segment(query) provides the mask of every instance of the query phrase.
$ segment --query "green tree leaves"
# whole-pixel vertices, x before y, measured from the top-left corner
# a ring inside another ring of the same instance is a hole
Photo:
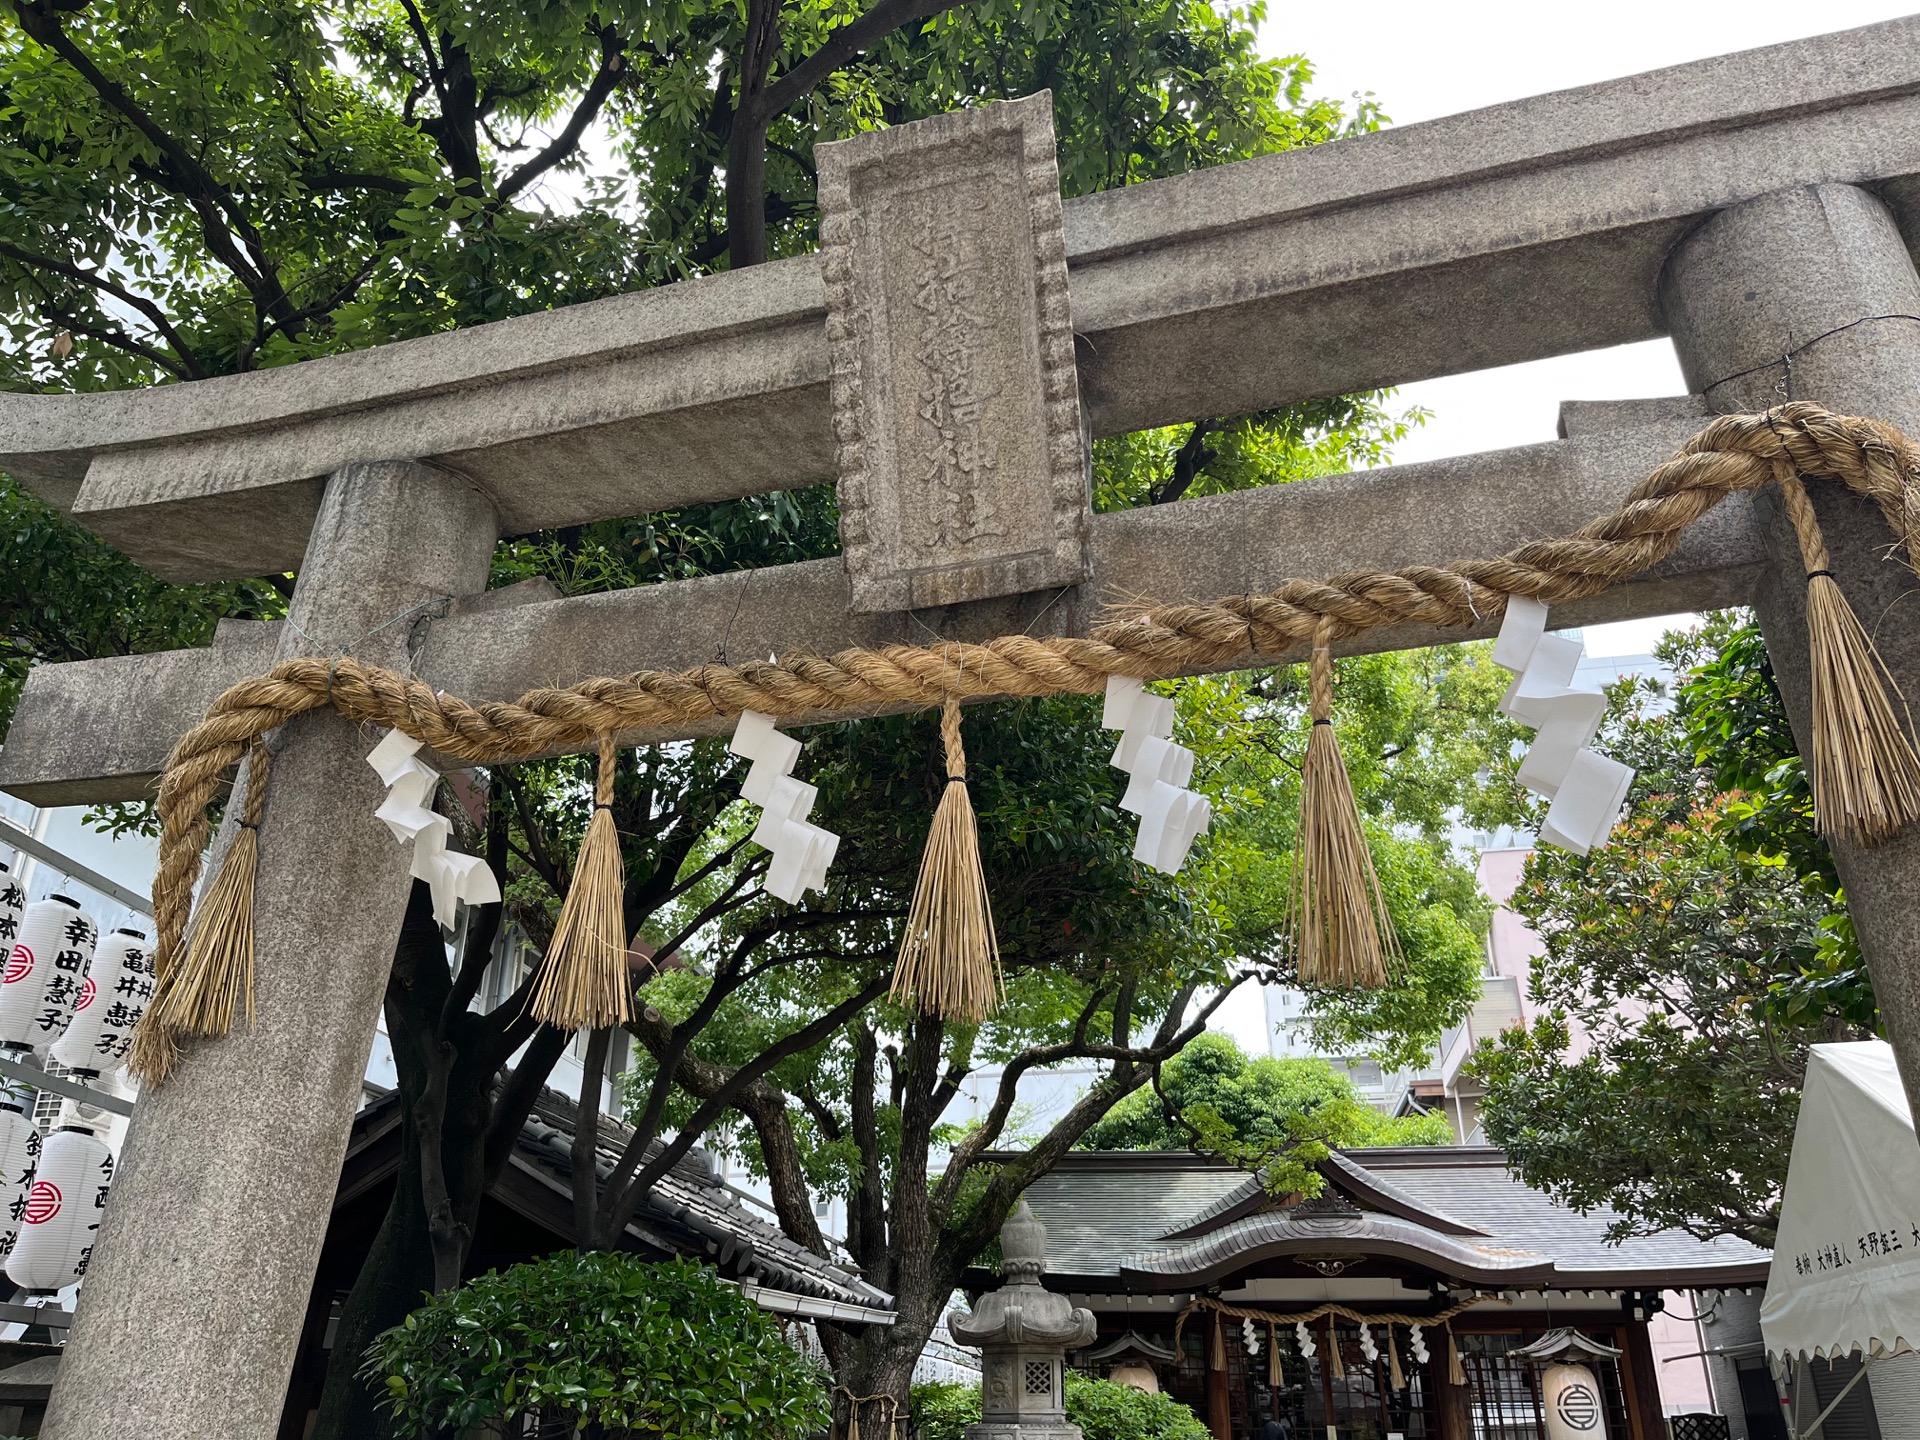
[[[1272,1193],[1319,1194],[1325,1183],[1315,1168],[1334,1149],[1360,1146],[1451,1143],[1452,1133],[1442,1116],[1417,1116],[1400,1119],[1384,1116],[1362,1101],[1351,1082],[1322,1059],[1249,1058],[1229,1036],[1212,1032],[1197,1039],[1164,1065],[1154,1090],[1137,1092],[1119,1103],[1082,1139],[1081,1148],[1103,1150],[1191,1150],[1220,1157],[1259,1173]]]
[[[375,1341],[366,1372],[384,1386],[396,1436],[426,1439],[524,1415],[667,1440],[802,1440],[828,1424],[827,1389],[824,1375],[789,1343],[780,1324],[703,1266],[682,1259],[658,1263],[627,1254],[562,1252],[543,1260],[488,1274],[433,1298]]]
[[[1065,1409],[1068,1423],[1080,1427],[1085,1440],[1210,1440],[1211,1433],[1186,1405],[1168,1395],[1148,1393],[1069,1370],[1065,1374]],[[912,1414],[922,1440],[963,1440],[967,1426],[979,1423],[982,1412],[981,1387],[946,1383],[916,1385],[912,1391]]]
[[[1483,1045],[1473,1064],[1488,1088],[1481,1115],[1490,1139],[1507,1148],[1523,1178],[1579,1209],[1608,1205],[1620,1213],[1616,1236],[1679,1226],[1704,1236],[1731,1233],[1768,1245],[1774,1232],[1809,1043],[1871,1036],[1877,1013],[1824,843],[1812,828],[1811,803],[1755,624],[1744,616],[1716,615],[1699,632],[1667,638],[1659,652],[1683,677],[1673,695],[1644,680],[1618,686],[1606,730],[1609,750],[1639,767],[1627,818],[1610,845],[1584,858],[1544,849],[1532,856],[1512,905],[1542,937],[1530,990],[1543,1018]]]

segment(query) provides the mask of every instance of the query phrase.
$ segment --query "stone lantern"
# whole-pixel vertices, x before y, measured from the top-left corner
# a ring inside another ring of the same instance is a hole
[[[1081,1430],[1066,1421],[1064,1406],[1065,1350],[1090,1343],[1097,1327],[1093,1314],[1039,1284],[1045,1265],[1045,1230],[1023,1198],[1001,1231],[1001,1288],[983,1295],[970,1312],[956,1310],[948,1316],[948,1329],[957,1341],[983,1350],[983,1420],[967,1429],[968,1440],[1081,1440]]]

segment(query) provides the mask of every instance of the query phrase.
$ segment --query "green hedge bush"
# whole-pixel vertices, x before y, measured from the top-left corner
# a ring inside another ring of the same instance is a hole
[[[482,1277],[434,1298],[370,1346],[366,1373],[384,1381],[397,1434],[408,1440],[430,1440],[478,1424],[537,1413],[546,1423],[562,1418],[588,1434],[661,1440],[799,1440],[827,1428],[829,1381],[787,1342],[776,1323],[706,1268],[684,1260],[652,1265],[629,1255],[565,1253]]]
[[[1065,1408],[1068,1420],[1082,1429],[1086,1440],[1212,1440],[1211,1433],[1187,1406],[1165,1394],[1151,1394],[1070,1371],[1066,1375]],[[981,1387],[946,1383],[916,1385],[912,1392],[912,1411],[921,1440],[961,1440],[965,1427],[982,1419]]]

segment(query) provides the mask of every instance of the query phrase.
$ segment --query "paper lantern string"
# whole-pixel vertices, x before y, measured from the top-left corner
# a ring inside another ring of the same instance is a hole
[[[1523,785],[1551,802],[1539,835],[1540,841],[1582,855],[1604,843],[1620,817],[1635,771],[1591,748],[1607,705],[1601,690],[1575,686],[1573,680],[1584,651],[1580,640],[1545,633],[1549,607],[1530,598],[1511,597],[1493,655],[1495,663],[1516,675],[1499,705],[1500,711],[1537,728],[1537,736],[1517,775]]]
[[[1141,818],[1133,858],[1167,874],[1177,873],[1198,836],[1209,828],[1210,800],[1188,788],[1194,765],[1194,752],[1170,741],[1174,717],[1174,701],[1146,691],[1141,680],[1115,675],[1107,679],[1102,727],[1123,732],[1110,763],[1130,775],[1128,787],[1118,806]]]
[[[481,858],[447,849],[452,824],[429,807],[440,777],[438,771],[415,758],[422,743],[392,729],[366,758],[389,791],[375,813],[399,842],[413,842],[411,875],[429,884],[435,919],[442,929],[452,930],[457,920],[457,904],[482,905],[500,902],[501,892],[493,872]]]
[[[801,753],[801,742],[777,730],[772,716],[751,710],[742,712],[729,745],[731,752],[752,761],[741,791],[742,798],[761,807],[763,813],[750,839],[772,854],[763,889],[787,903],[798,903],[806,891],[824,889],[827,872],[836,854],[840,836],[808,821],[818,788],[796,779],[789,773]]]

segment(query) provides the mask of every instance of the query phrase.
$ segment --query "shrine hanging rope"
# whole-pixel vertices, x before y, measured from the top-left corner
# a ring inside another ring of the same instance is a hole
[[[1100,625],[1086,638],[1003,637],[992,641],[846,650],[833,655],[792,654],[767,662],[642,672],[529,691],[513,702],[474,703],[438,692],[415,678],[344,657],[291,659],[228,689],[169,755],[157,797],[163,832],[154,896],[162,993],[179,958],[209,825],[207,811],[224,778],[260,735],[307,711],[329,706],[350,720],[392,727],[462,764],[492,764],[589,746],[620,732],[670,730],[755,709],[780,719],[865,708],[942,705],[951,700],[1098,692],[1112,676],[1162,678],[1287,655],[1312,641],[1320,663],[1329,644],[1373,629],[1410,623],[1462,628],[1503,615],[1509,596],[1559,603],[1588,598],[1670,557],[1684,532],[1730,494],[1779,484],[1801,540],[1813,590],[1833,587],[1800,477],[1831,481],[1875,502],[1911,566],[1920,529],[1920,447],[1889,425],[1795,402],[1763,414],[1718,418],[1637,485],[1619,508],[1565,537],[1531,542],[1496,558],[1291,580],[1269,593],[1153,606]],[[1920,811],[1920,782],[1887,803],[1877,791],[1852,812],[1841,795],[1840,825],[1883,839]],[[1851,670],[1825,692],[1852,706],[1863,692],[1859,667],[1872,668],[1871,644],[1853,623]],[[1847,718],[1835,761],[1845,779],[1853,736],[1868,726]],[[1885,739],[1892,712],[1874,684],[1867,698],[1884,712],[1876,739]],[[1822,645],[1815,636],[1816,728],[1820,721]],[[1829,809],[1816,777],[1817,809]]]
[[[1177,1350],[1185,1323],[1198,1312],[1210,1311],[1226,1317],[1277,1326],[1301,1324],[1332,1316],[1364,1324],[1392,1324],[1429,1329],[1442,1329],[1456,1316],[1485,1303],[1509,1304],[1504,1297],[1477,1294],[1472,1298],[1431,1315],[1381,1311],[1363,1312],[1335,1303],[1324,1303],[1310,1310],[1282,1313],[1270,1310],[1237,1306],[1206,1296],[1195,1297],[1176,1318],[1174,1345]]]

